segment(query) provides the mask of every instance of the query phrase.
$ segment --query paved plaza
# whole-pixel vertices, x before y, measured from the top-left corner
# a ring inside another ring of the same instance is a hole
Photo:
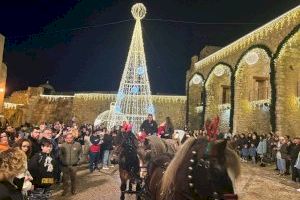
[[[261,200],[259,199],[268,200],[296,200],[300,199],[300,193],[296,191],[296,187],[300,188],[296,183],[292,182],[290,177],[279,177],[274,170],[274,166],[268,166],[265,168],[255,167],[250,164],[242,164],[242,175],[238,181],[237,188],[240,200]],[[120,192],[119,188],[120,182],[117,167],[107,171],[95,172],[91,174],[88,171],[83,165],[79,171],[79,182],[78,193],[73,196],[69,195],[64,198],[60,196],[62,192],[60,186],[53,194],[53,200],[65,199],[76,200],[81,200],[85,199],[92,200],[118,200]],[[125,198],[128,200],[135,199],[133,195],[129,195]]]

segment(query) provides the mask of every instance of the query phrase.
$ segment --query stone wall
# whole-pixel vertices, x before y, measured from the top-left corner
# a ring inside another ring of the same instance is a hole
[[[210,70],[218,64],[225,63],[232,67],[234,72],[239,70],[243,57],[256,48],[266,51],[271,58],[266,59],[269,62],[263,64],[258,62],[261,66],[255,69],[267,69],[267,71],[251,70],[241,74],[240,78],[238,74],[235,74],[236,82],[231,85],[235,87],[234,105],[230,105],[234,108],[233,117],[233,132],[251,132],[256,131],[260,133],[266,133],[271,130],[270,123],[270,119],[269,104],[275,99],[264,99],[268,103],[256,105],[255,92],[253,80],[253,76],[267,76],[269,84],[268,93],[268,98],[272,97],[270,83],[274,84],[277,90],[276,103],[276,113],[271,117],[276,117],[276,131],[280,134],[299,135],[300,123],[299,104],[299,94],[295,95],[295,91],[300,87],[296,85],[297,81],[296,74],[299,73],[298,68],[300,61],[300,52],[299,48],[300,44],[300,35],[295,33],[299,32],[300,10],[300,5],[291,10],[250,33],[233,42],[227,46],[195,63],[192,63],[191,68],[188,70],[186,80],[190,80],[195,74],[202,74],[206,81]],[[269,61],[274,59],[275,65],[275,80],[270,78],[269,74],[271,65]],[[294,35],[291,42],[286,42],[285,38],[293,33]],[[259,60],[269,56],[261,56],[259,53]],[[286,50],[280,51],[282,47]],[[186,98],[190,99],[193,98],[189,96]],[[187,83],[185,87],[190,87]],[[213,93],[213,91],[208,91],[208,93]],[[289,73],[288,70],[294,71]],[[195,95],[191,93],[187,95]],[[284,45],[280,44],[284,42]]]
[[[79,124],[88,123],[93,123],[97,116],[103,112],[110,109],[110,104],[116,100],[116,94],[90,93],[77,93],[71,96],[61,95],[42,95],[44,89],[40,88],[29,87],[27,90],[15,92],[6,101],[13,105],[9,108],[5,109],[5,116],[9,122],[13,122],[16,127],[23,123],[28,122],[34,124],[38,124],[42,122],[54,122],[58,120],[68,123],[74,116]],[[156,119],[158,123],[164,122],[166,116],[170,116],[174,124],[175,128],[183,128],[185,121],[186,96],[169,96],[153,95],[153,101],[156,111]],[[18,104],[22,103],[22,105]]]
[[[224,86],[229,86],[231,85],[230,80],[231,76],[230,69],[228,69],[227,70],[228,67],[219,65],[221,66],[219,67],[224,67],[224,71],[226,69],[227,69],[225,73],[224,74],[220,76],[216,76],[213,71],[208,78],[207,82],[206,83],[206,107],[205,120],[209,119],[211,120],[217,116],[221,117],[220,118],[220,122],[219,131],[222,132],[227,132],[229,129],[229,120],[230,110],[219,109],[220,105],[222,105],[223,89]]]
[[[271,97],[270,78],[270,60],[267,55],[263,50],[259,49],[253,49],[253,51],[256,51],[260,57],[256,63],[252,65],[247,64],[245,56],[243,57],[238,67],[238,69],[235,75],[236,76],[235,83],[235,106],[234,127],[234,132],[241,133],[253,132],[253,131],[257,132],[261,134],[265,134],[271,131],[270,126],[270,115],[269,108],[264,106],[257,105],[258,100],[257,93],[258,93],[257,84],[255,77],[262,78],[266,78],[266,88],[265,101]]]
[[[200,109],[201,103],[201,91],[203,86],[200,84],[194,84],[189,87],[189,98],[188,102],[189,104],[188,109],[190,109],[186,112],[188,112],[188,117],[189,121],[188,125],[191,130],[195,130],[201,128],[200,125],[202,114],[201,114],[203,110]],[[199,109],[196,108],[198,107]]]
[[[283,134],[294,135],[300,135],[300,71],[300,32],[299,29],[295,35],[288,39],[287,44],[280,50],[280,54],[278,58],[275,63],[276,72],[277,71],[276,75],[277,95],[278,93],[276,112],[278,113],[277,117],[278,131]]]

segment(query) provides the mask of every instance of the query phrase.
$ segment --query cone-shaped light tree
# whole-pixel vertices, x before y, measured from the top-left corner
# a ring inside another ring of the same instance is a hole
[[[117,96],[115,105],[112,113],[111,120],[109,124],[110,128],[116,125],[121,125],[122,121],[119,120],[124,118],[125,116],[127,120],[133,127],[133,131],[139,131],[139,127],[146,118],[149,113],[154,114],[155,111],[152,100],[149,80],[147,70],[146,60],[145,56],[143,39],[142,35],[141,20],[146,16],[146,8],[142,3],[138,3],[133,6],[131,10],[132,14],[136,21],[126,62],[122,77]]]

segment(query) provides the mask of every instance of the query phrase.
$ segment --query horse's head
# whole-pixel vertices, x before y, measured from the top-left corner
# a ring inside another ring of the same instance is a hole
[[[160,155],[167,152],[166,150],[166,146],[160,138],[156,136],[148,136],[147,138],[146,136],[144,143],[143,141],[143,145],[140,146],[139,151],[140,156],[144,163],[146,163]]]
[[[198,139],[190,138],[184,144],[174,157],[164,175],[161,192],[164,197],[163,199],[169,199],[170,195],[176,195],[177,190],[172,194],[171,190],[168,194],[168,188],[183,188],[190,199],[233,199],[237,198],[234,194],[234,180],[239,174],[239,160],[235,152],[227,148],[226,141],[222,141],[210,142],[203,138]]]

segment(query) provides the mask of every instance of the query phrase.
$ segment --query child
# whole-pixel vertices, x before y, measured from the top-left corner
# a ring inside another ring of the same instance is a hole
[[[252,164],[256,164],[256,148],[254,144],[255,143],[251,143],[251,145],[249,149],[249,156],[251,157],[252,163]]]
[[[53,158],[51,154],[52,148],[52,144],[50,140],[46,139],[42,139],[41,142],[41,152],[36,154],[31,158],[29,162],[28,169],[31,174],[33,178],[33,182],[35,190],[42,190],[43,194],[47,194],[50,190],[50,186],[54,184],[55,182],[55,176],[56,162],[54,158]]]
[[[249,145],[245,144],[244,145],[241,152],[242,156],[242,162],[247,162],[249,155],[249,151],[248,146]]]

